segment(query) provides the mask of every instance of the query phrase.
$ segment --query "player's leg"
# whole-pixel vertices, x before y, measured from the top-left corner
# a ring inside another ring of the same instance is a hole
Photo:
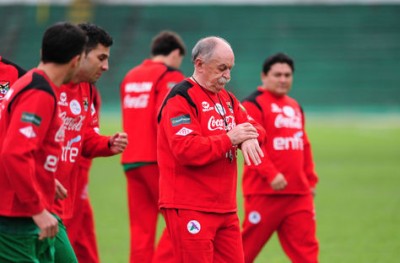
[[[152,263],[176,263],[174,256],[174,252],[171,239],[168,232],[167,228],[166,227],[163,231],[163,232],[157,245],[156,250],[153,257]]]
[[[230,213],[221,215],[226,218],[224,223],[218,230],[214,240],[214,263],[223,263],[227,262],[234,263],[244,263],[244,258],[242,242],[240,227],[239,219],[236,213]]]
[[[292,262],[307,263],[314,263],[318,262],[318,256],[319,248],[318,241],[316,237],[316,227],[315,212],[313,202],[313,198],[310,194],[306,196],[292,197],[294,199],[290,202],[291,210],[282,223],[278,230],[278,237],[285,252],[291,260]]]
[[[191,210],[169,209],[162,209],[162,213],[165,219],[168,231],[170,236],[174,251],[175,261],[177,263],[213,263],[213,255],[214,249],[213,242],[218,226],[223,222],[218,222],[218,218],[210,217],[210,213],[204,213]]]
[[[130,263],[144,263],[151,262],[154,253],[156,229],[157,225],[158,207],[158,181],[159,177],[158,166],[155,164],[151,164],[128,170],[126,174],[128,186],[128,200],[130,223]]]
[[[58,225],[59,227],[59,231],[56,236],[55,241],[55,262],[60,263],[78,263],[75,253],[72,247],[68,237],[65,225],[63,223],[60,218],[57,218],[59,223]]]
[[[283,217],[282,210],[279,205],[279,199],[272,196],[262,195],[252,195],[244,197],[244,205],[245,215],[242,232],[243,246],[245,261],[247,263],[253,262],[263,247],[268,241],[278,226]]]

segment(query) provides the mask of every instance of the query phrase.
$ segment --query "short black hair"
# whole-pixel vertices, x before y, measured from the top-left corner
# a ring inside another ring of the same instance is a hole
[[[151,44],[151,54],[152,56],[161,55],[168,55],[173,51],[177,49],[179,49],[180,53],[180,55],[184,56],[186,52],[186,48],[184,43],[180,36],[176,33],[171,31],[162,31],[154,37]]]
[[[59,64],[65,64],[69,62],[73,57],[82,53],[87,41],[87,37],[84,31],[77,26],[72,24],[68,22],[59,22],[47,28],[44,34],[42,39],[41,54],[41,61],[45,63],[51,62]]]
[[[102,44],[103,46],[108,47],[112,46],[113,42],[113,40],[109,33],[107,32],[102,28],[94,24],[90,23],[81,23],[77,25],[85,32],[88,38],[88,42],[86,45],[85,51],[86,55],[88,53],[95,48],[98,44]]]
[[[287,64],[291,67],[293,74],[294,72],[294,63],[293,59],[284,53],[280,52],[281,53],[277,53],[269,57],[264,61],[262,70],[264,74],[267,74],[273,65],[277,63],[283,63]]]

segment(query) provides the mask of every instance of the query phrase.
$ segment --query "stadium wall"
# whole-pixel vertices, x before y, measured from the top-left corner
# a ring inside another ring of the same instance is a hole
[[[119,107],[119,84],[126,72],[149,55],[149,46],[152,36],[164,29],[174,30],[181,34],[187,45],[189,52],[199,38],[209,35],[218,35],[224,37],[231,43],[236,55],[236,59],[230,87],[237,95],[241,99],[254,90],[259,83],[262,62],[269,55],[275,52],[282,51],[292,56],[296,63],[295,81],[291,95],[298,99],[305,109],[318,111],[335,110],[400,111],[400,90],[397,86],[400,81],[398,71],[400,63],[400,5],[355,5],[192,5],[111,5],[95,4],[89,1],[76,1],[69,5],[0,5],[0,14],[3,21],[0,25],[0,55],[8,58],[26,68],[34,67],[39,58],[39,51],[42,32],[51,24],[59,20],[82,21],[91,21],[103,27],[111,33],[115,41],[111,52],[110,71],[104,74],[98,85],[103,95],[105,105],[111,105],[115,108]],[[182,71],[189,76],[193,72],[189,54],[184,60]]]

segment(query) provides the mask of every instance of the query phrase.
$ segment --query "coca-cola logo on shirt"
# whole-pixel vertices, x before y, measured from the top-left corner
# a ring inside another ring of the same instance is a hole
[[[217,118],[215,116],[211,116],[208,122],[208,128],[210,131],[219,130],[225,130],[229,131],[234,127],[236,126],[235,120],[233,116],[226,116],[225,118],[225,122],[221,117]],[[226,120],[226,125],[225,123]]]
[[[274,123],[276,128],[289,128],[302,129],[302,124],[301,115],[296,112],[292,107],[288,106],[284,106],[282,109],[282,113],[277,114],[276,118]]]
[[[59,116],[63,121],[63,127],[65,130],[80,131],[82,128],[84,120],[85,120],[85,116],[81,115],[76,117],[68,117],[66,112],[61,112]]]

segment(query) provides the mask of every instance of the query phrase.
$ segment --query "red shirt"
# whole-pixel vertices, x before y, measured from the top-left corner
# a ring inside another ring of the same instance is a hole
[[[204,89],[189,79],[186,79],[173,88],[165,100],[159,116],[158,139],[158,157],[160,172],[160,198],[159,203],[160,207],[187,209],[210,212],[224,213],[236,211],[237,170],[236,155],[237,148],[233,146],[226,132],[241,123],[249,122],[255,125],[262,139],[264,136],[264,129],[251,120],[236,98],[225,90],[221,90],[218,95]]]
[[[0,210],[0,215],[5,216],[30,217],[46,209],[50,211],[55,197],[55,183],[54,179],[61,150],[60,142],[64,140],[61,125],[61,121],[58,116],[58,109],[56,101],[57,93],[57,87],[51,82],[43,71],[33,68],[17,81],[10,89],[0,107],[0,191],[1,195]]]
[[[299,104],[292,98],[288,96],[278,97],[267,91],[259,87],[257,91],[243,101],[242,103],[252,117],[264,127],[267,135],[263,149],[265,155],[260,166],[245,166],[243,176],[243,192],[245,195],[256,194],[303,194],[310,193],[310,188],[315,187],[318,180],[314,167],[310,144],[304,126],[304,114]],[[288,183],[284,190],[276,191],[271,188],[270,184],[273,179],[279,172],[283,174]]]
[[[179,70],[167,66],[160,62],[155,62],[149,59],[145,59],[142,64],[130,70],[124,78],[120,86],[123,126],[124,131],[128,134],[129,139],[129,143],[122,155],[122,163],[125,164],[141,162],[157,162],[157,115],[161,104],[166,95],[175,84],[183,80],[184,76]]]
[[[10,88],[18,78],[19,78],[26,73],[26,71],[17,65],[5,59],[0,56],[0,102],[2,101],[5,95]]]
[[[72,217],[74,200],[76,195],[76,184],[79,179],[78,166],[81,156],[91,158],[101,156],[108,156],[113,155],[108,146],[109,136],[102,136],[98,134],[98,117],[97,112],[93,104],[93,94],[91,84],[87,83],[83,83],[75,84],[71,83],[60,86],[60,95],[58,99],[58,105],[60,109],[60,117],[63,121],[63,128],[65,135],[65,140],[62,146],[62,152],[56,177],[68,191],[68,197],[63,200],[56,199],[54,208],[57,214],[63,219],[67,219]]]

